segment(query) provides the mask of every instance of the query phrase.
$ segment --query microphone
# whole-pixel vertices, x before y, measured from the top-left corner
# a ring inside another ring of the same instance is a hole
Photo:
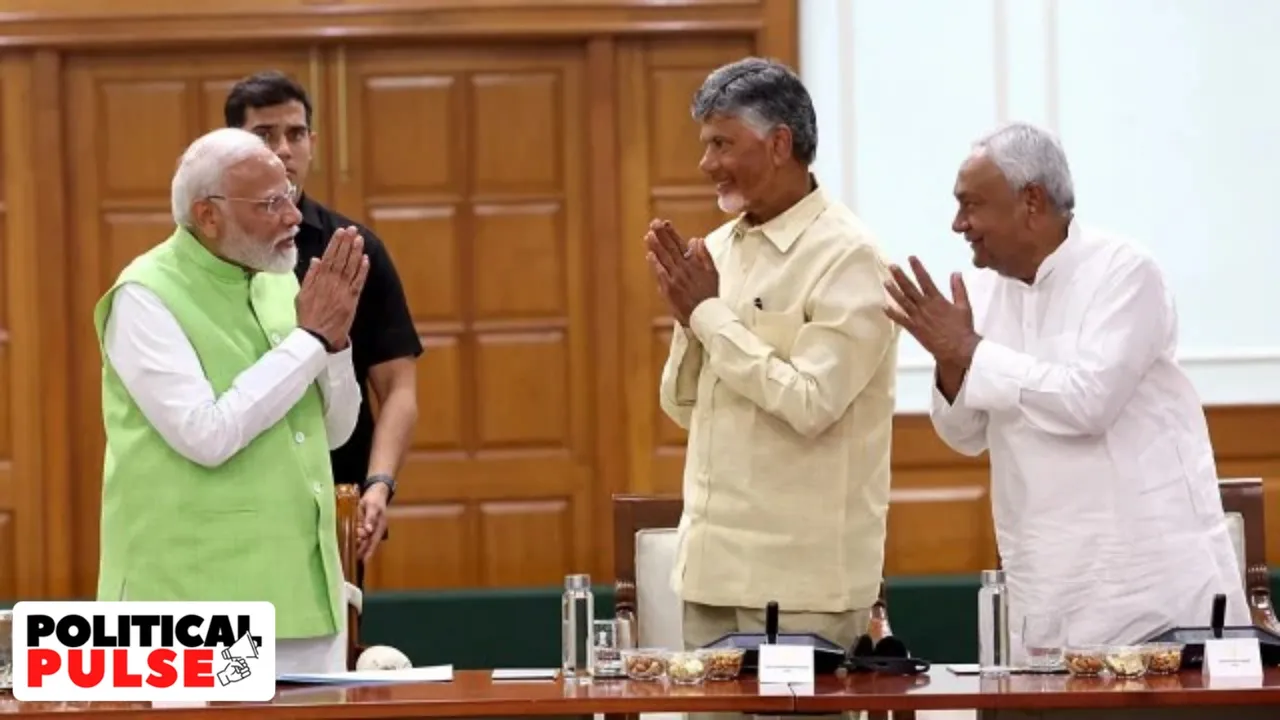
[[[1216,594],[1213,601],[1211,623],[1211,630],[1215,639],[1221,639],[1223,636],[1223,632],[1225,624],[1226,600],[1225,594]]]
[[[771,601],[766,605],[765,623],[766,643],[770,645],[777,645],[779,627],[779,607],[777,601]]]

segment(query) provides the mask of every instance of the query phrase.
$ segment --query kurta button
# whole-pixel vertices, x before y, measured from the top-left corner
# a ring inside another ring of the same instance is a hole
[[[322,493],[322,488],[321,484],[317,483],[314,486],[314,490],[317,495],[318,493],[318,495]]]
[[[276,333],[272,333],[270,337],[272,344],[280,344],[280,336]]]
[[[297,432],[294,437],[295,441],[300,444],[304,442],[305,438],[304,434],[301,432]]]

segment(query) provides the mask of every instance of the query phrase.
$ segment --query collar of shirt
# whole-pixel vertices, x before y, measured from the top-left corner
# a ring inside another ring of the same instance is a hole
[[[811,175],[811,181],[814,189],[806,196],[782,213],[766,222],[755,226],[750,225],[744,215],[738,221],[733,233],[734,239],[740,239],[750,233],[760,233],[770,241],[781,253],[786,253],[803,231],[808,228],[827,207],[829,200],[824,190]]]
[[[1042,288],[1060,267],[1068,267],[1077,256],[1085,243],[1083,238],[1084,232],[1077,220],[1073,218],[1069,223],[1066,239],[1048,256],[1041,263],[1029,288]]]
[[[220,280],[236,283],[244,282],[250,279],[252,274],[243,268],[229,262],[214,254],[188,229],[184,227],[179,227],[175,235],[175,243],[177,251],[184,257]]]
[[[304,192],[300,197],[297,206],[302,216],[301,223],[315,229],[324,231],[325,227],[323,220],[320,215],[317,204],[310,200]]]

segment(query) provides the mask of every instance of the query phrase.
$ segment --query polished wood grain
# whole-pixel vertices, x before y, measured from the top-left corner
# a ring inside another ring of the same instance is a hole
[[[1075,709],[1192,707],[1222,709],[1280,703],[1280,669],[1269,669],[1253,687],[1214,688],[1197,672],[1125,680],[1023,675],[995,678],[955,675],[940,665],[927,674],[913,677],[857,673],[845,677],[821,676],[811,690],[796,686],[761,686],[752,678],[687,687],[660,682],[600,681],[588,686],[551,681],[492,682],[489,671],[458,671],[452,682],[338,687],[282,686],[271,703],[156,708],[147,703],[24,703],[0,699],[0,714],[26,716],[77,714],[89,718],[145,717],[166,720],[217,720],[227,718],[324,718],[333,719],[524,716],[709,712],[735,712],[760,714],[829,713],[858,710],[905,711],[960,709],[1058,710]]]
[[[1201,672],[1187,672],[1171,676],[1152,675],[1137,679],[1095,678],[1077,678],[1064,675],[1036,675],[1022,674],[996,678],[956,675],[943,666],[934,666],[929,673],[918,676],[898,676],[856,672],[845,677],[830,675],[819,677],[811,692],[797,690],[794,711],[800,713],[826,713],[856,710],[909,710],[1004,709],[1031,710],[1146,707],[1221,707],[1280,703],[1280,669],[1267,669],[1262,679],[1252,686],[1211,687]]]
[[[217,720],[223,718],[328,718],[332,719],[578,715],[604,714],[621,715],[666,712],[733,712],[771,714],[790,712],[794,705],[794,695],[786,686],[761,689],[753,678],[685,687],[659,682],[640,682],[628,680],[600,681],[587,686],[557,681],[493,681],[487,671],[456,671],[453,682],[335,687],[280,686],[273,702],[260,704],[213,704],[203,707],[176,707],[154,708],[148,703],[20,703],[12,700],[0,701],[0,715],[34,716],[82,712],[81,718],[119,718],[122,711],[165,720]]]

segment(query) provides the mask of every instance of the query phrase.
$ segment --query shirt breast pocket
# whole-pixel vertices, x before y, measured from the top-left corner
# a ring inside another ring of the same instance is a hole
[[[751,329],[760,339],[777,350],[780,356],[789,359],[798,333],[804,323],[803,313],[797,312],[778,312],[757,310],[753,313]]]

